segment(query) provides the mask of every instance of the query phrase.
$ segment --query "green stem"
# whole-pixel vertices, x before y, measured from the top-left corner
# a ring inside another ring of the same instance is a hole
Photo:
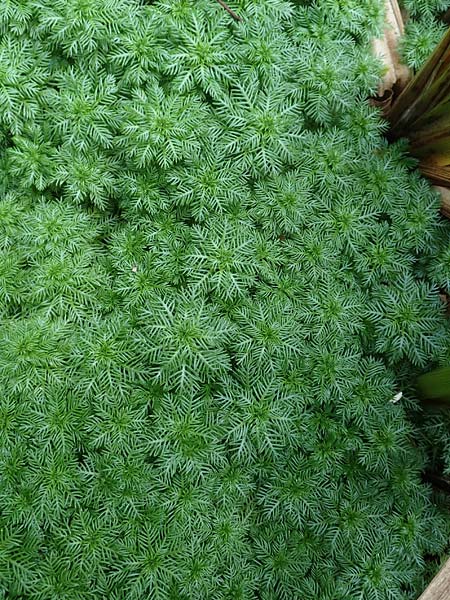
[[[444,406],[450,409],[450,367],[443,367],[419,376],[417,380],[417,388],[423,403]]]

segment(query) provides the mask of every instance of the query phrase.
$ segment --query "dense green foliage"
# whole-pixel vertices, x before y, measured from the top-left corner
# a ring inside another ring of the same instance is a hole
[[[409,67],[415,70],[421,67],[445,34],[446,26],[440,18],[446,11],[450,9],[450,0],[399,0],[406,11],[408,16],[408,20],[404,39],[401,45],[401,50],[403,59]]]
[[[135,0],[3,0],[0,5],[0,382],[0,598],[28,600],[260,599],[377,600],[416,598],[423,584],[425,555],[443,552],[450,528],[419,477],[428,456],[405,412],[417,403],[411,394],[394,404],[399,379],[448,357],[448,330],[436,289],[450,278],[449,229],[439,222],[437,197],[413,169],[401,145],[388,147],[382,136],[383,124],[364,99],[377,83],[378,67],[366,49],[382,18],[381,4],[370,0],[321,0],[315,3],[274,0],[238,0],[232,6],[244,19],[238,24],[213,0],[168,0],[146,3]]]

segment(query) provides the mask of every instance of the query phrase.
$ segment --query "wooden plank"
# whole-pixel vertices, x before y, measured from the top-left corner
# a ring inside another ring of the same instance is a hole
[[[435,577],[427,588],[423,593],[418,600],[450,600],[450,558]]]
[[[431,183],[437,186],[446,187],[450,188],[450,167],[438,167],[432,166],[422,161],[419,165],[420,172],[431,181]]]
[[[450,189],[445,187],[439,186],[434,186],[434,188],[441,196],[441,212],[445,217],[450,218]]]
[[[373,53],[379,58],[383,65],[385,70],[384,74],[379,83],[378,90],[378,98],[384,98],[387,92],[396,87],[397,94],[405,87],[411,76],[410,71],[407,66],[401,63],[398,48],[399,43],[404,31],[404,24],[402,14],[397,0],[385,0],[385,26],[382,37],[378,39],[374,39],[372,43],[373,49]]]

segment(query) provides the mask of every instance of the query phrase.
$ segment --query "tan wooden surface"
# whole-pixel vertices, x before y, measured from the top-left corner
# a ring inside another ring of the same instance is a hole
[[[423,593],[418,600],[450,600],[450,558],[432,581],[425,591]]]
[[[403,17],[399,5],[398,0],[385,0],[385,26],[382,38],[372,40],[372,44],[374,53],[381,61],[385,68],[385,72],[379,83],[378,90],[378,96],[383,97],[387,91],[391,90],[394,86],[398,87],[397,92],[404,88],[411,75],[410,71],[407,66],[402,64],[399,56],[398,45],[401,38],[404,32],[404,26]]]
[[[434,186],[434,189],[440,193],[441,197],[441,212],[445,217],[450,218],[450,188],[447,188],[439,186]],[[450,595],[448,599],[450,600]]]

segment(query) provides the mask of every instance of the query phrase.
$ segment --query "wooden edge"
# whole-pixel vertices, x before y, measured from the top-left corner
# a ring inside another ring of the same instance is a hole
[[[434,186],[434,189],[440,194],[441,198],[441,212],[445,217],[450,218],[450,189],[442,186]]]
[[[374,54],[380,59],[385,68],[385,72],[380,81],[377,92],[379,97],[384,97],[387,91],[391,90],[396,86],[398,92],[404,88],[411,77],[411,73],[408,67],[401,63],[400,57],[398,49],[399,42],[404,33],[404,21],[398,0],[385,0],[385,23],[384,34],[382,38],[373,40],[372,46]]]
[[[450,600],[450,558],[447,561],[423,593],[417,600]]]
[[[378,85],[377,92],[378,97],[383,97],[386,93],[392,89],[396,81],[395,67],[394,66],[392,57],[388,43],[386,38],[382,38],[373,40],[372,47],[373,54],[380,60],[384,68],[384,73]]]
[[[395,25],[398,32],[398,36],[404,35],[404,21],[401,9],[397,0],[389,0],[388,5],[389,3],[389,10],[392,15],[391,19],[394,21],[395,19]]]
[[[450,170],[442,167],[434,167],[422,162],[419,165],[419,170],[424,176],[428,178],[433,185],[438,186],[445,188],[450,188]]]
[[[402,64],[399,51],[399,43],[404,34],[405,29],[402,14],[397,0],[388,0],[386,8],[386,19],[388,27],[385,34],[387,39],[395,71],[395,84],[403,86],[405,85],[409,77],[409,68]]]

